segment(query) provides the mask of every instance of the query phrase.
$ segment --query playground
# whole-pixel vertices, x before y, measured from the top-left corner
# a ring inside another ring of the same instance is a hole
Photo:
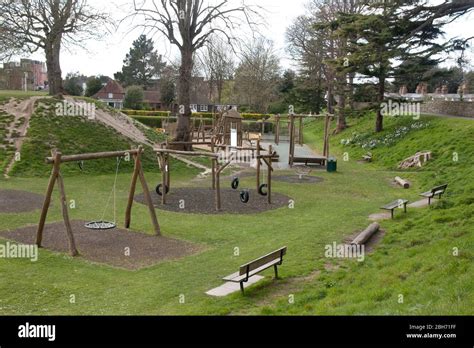
[[[452,314],[469,313],[472,300],[472,239],[469,230],[472,225],[472,187],[467,174],[473,165],[472,121],[427,118],[431,128],[417,130],[392,146],[373,149],[373,162],[359,161],[368,151],[360,147],[346,147],[341,143],[354,132],[370,132],[372,124],[370,116],[353,120],[350,129],[338,135],[331,135],[336,120],[325,116],[308,118],[301,132],[295,131],[292,142],[283,131],[276,143],[274,132],[262,132],[259,137],[243,132],[241,144],[238,125],[202,138],[192,152],[174,150],[170,140],[151,146],[121,143],[80,152],[69,147],[66,142],[54,152],[42,151],[30,168],[38,168],[38,176],[21,176],[21,165],[6,179],[0,179],[0,241],[41,245],[38,261],[8,258],[0,258],[0,269],[5,280],[0,287],[2,314],[218,314]],[[352,243],[372,224],[369,215],[383,212],[379,230],[363,242],[367,246],[364,263],[351,259],[325,257],[325,246],[335,243]],[[427,205],[401,207],[396,204],[393,218],[382,207],[401,198],[412,203],[425,199],[419,195],[445,183],[449,184],[440,200],[437,196]],[[421,149],[430,149],[434,155],[421,169],[399,170],[397,164]],[[413,120],[392,118],[386,121],[386,135]],[[212,296],[207,293],[234,280],[236,285],[227,296]],[[453,164],[450,156],[456,148],[462,148],[465,160]],[[457,300],[447,299],[434,289],[454,289]],[[32,138],[45,125],[33,117],[31,127]],[[246,268],[255,281],[239,285]],[[395,176],[409,182],[409,189],[394,182]],[[235,164],[239,149],[246,152],[245,160]],[[34,142],[27,138],[23,146],[26,155]],[[335,170],[326,163],[331,156],[338,160]],[[456,259],[450,254],[454,245],[462,251]],[[404,304],[397,303],[398,293],[406,294]],[[73,305],[68,301],[72,293],[78,299]],[[350,154],[350,161],[343,160],[345,152]],[[92,127],[86,123],[78,123],[77,127]],[[439,278],[439,268],[448,270]],[[295,299],[294,304],[287,301],[291,294]],[[297,120],[293,129],[301,129]],[[221,148],[227,156],[219,155]]]

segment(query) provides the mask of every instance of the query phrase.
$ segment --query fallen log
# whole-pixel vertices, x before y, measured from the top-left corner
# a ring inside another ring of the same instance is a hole
[[[370,225],[363,231],[353,240],[351,244],[360,245],[365,243],[374,234],[379,231],[380,225],[376,222],[375,222]]]
[[[403,179],[398,176],[396,176],[394,180],[395,180],[395,182],[403,187],[403,188],[408,189],[410,185],[409,182]]]

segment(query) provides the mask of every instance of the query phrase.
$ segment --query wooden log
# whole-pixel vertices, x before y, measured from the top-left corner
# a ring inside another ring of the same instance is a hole
[[[405,180],[398,176],[396,176],[394,180],[395,180],[395,182],[403,187],[403,188],[408,189],[410,186],[409,182]]]
[[[43,205],[39,223],[36,236],[36,240],[35,244],[39,247],[41,247],[43,233],[47,215],[49,208],[54,187],[55,183],[57,179],[60,168],[61,160],[60,161],[61,155],[60,151],[53,154],[54,160],[54,165],[50,176],[45,198]]]
[[[73,155],[65,156],[61,156],[61,163],[81,161],[88,160],[100,159],[118,157],[124,157],[128,155],[136,155],[139,150],[135,149],[136,150],[117,151],[109,152],[89,153]],[[54,164],[54,158],[52,157],[46,157],[46,164]]]
[[[353,240],[351,244],[361,245],[364,244],[379,230],[380,226],[377,222],[375,222],[370,225],[363,231]]]
[[[62,211],[63,218],[65,225],[66,229],[66,233],[68,240],[69,249],[71,256],[76,256],[79,254],[76,247],[73,233],[71,223],[69,217],[67,205],[67,201],[64,184],[61,174],[59,172],[57,179],[58,186],[60,194],[60,200]]]

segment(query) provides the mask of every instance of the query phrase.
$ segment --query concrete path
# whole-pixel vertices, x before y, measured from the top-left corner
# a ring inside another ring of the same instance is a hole
[[[227,296],[227,295],[240,291],[240,284],[238,283],[231,282],[227,282],[222,285],[216,288],[210,290],[206,292],[207,295],[219,297]],[[243,283],[244,285],[244,289],[256,283],[265,277],[257,275],[256,275],[253,276],[248,279],[248,282]]]

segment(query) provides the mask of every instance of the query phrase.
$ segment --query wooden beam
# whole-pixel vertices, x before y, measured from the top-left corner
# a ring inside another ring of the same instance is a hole
[[[71,256],[76,256],[79,254],[76,247],[73,233],[68,211],[67,205],[67,201],[64,184],[62,177],[60,173],[58,173],[57,181],[60,194],[60,200],[62,211],[63,218],[65,225],[66,229],[66,233],[68,240],[69,249]]]
[[[148,206],[150,215],[154,229],[156,235],[159,236],[161,235],[160,228],[156,214],[155,208],[152,201],[149,190],[143,171],[140,157],[141,151],[139,151],[137,155],[138,159],[137,163],[138,167],[139,179],[140,179],[144,195],[146,205]]]
[[[218,158],[219,156],[218,154],[206,152],[190,151],[184,151],[167,149],[163,149],[155,148],[154,151],[158,153],[165,153],[181,155],[190,156],[202,156],[214,158]]]
[[[48,212],[55,183],[57,179],[60,168],[61,160],[61,152],[54,152],[53,155],[54,161],[54,165],[52,169],[43,205],[39,223],[36,236],[36,240],[35,244],[39,247],[41,247],[44,228]]]
[[[125,228],[130,228],[131,220],[131,212],[134,199],[135,192],[136,190],[136,186],[139,174],[139,157],[136,155],[134,155],[134,169],[130,186],[129,193],[125,215]]]
[[[65,156],[61,156],[61,163],[89,160],[118,157],[124,157],[128,155],[136,155],[138,152],[137,148],[134,150],[119,151],[109,152],[89,153],[73,155]],[[55,159],[52,157],[46,157],[46,164],[53,164]]]

